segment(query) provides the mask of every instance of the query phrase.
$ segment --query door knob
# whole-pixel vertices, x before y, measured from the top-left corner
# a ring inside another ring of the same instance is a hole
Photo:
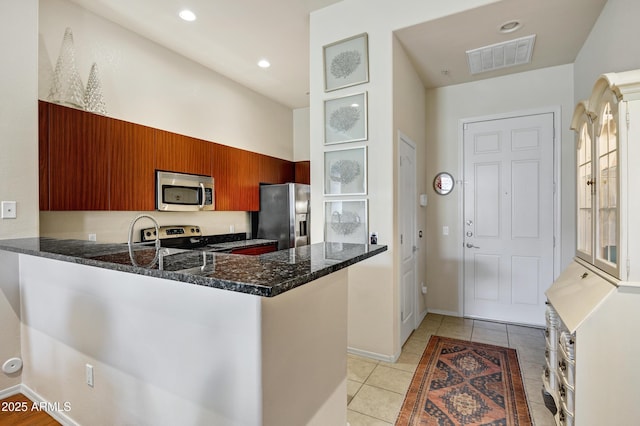
[[[469,248],[476,248],[478,249],[481,248],[470,243],[466,243],[466,247]]]

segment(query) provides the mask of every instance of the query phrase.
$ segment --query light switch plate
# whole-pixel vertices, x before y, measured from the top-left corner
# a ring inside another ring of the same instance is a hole
[[[1,218],[4,219],[14,219],[17,217],[16,210],[16,202],[14,201],[2,201],[1,206]]]

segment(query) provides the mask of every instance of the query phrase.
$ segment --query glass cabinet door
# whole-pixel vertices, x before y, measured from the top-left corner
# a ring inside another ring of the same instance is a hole
[[[589,121],[585,120],[580,126],[578,134],[577,151],[577,245],[578,253],[583,255],[588,261],[592,261],[593,238],[592,199],[592,195],[595,190],[594,180],[592,178],[592,141]]]
[[[605,267],[617,269],[619,232],[618,227],[618,154],[617,104],[612,98],[603,103],[598,115],[596,134],[597,138],[596,144],[597,154],[596,200],[597,206],[597,224],[596,262],[602,262]]]

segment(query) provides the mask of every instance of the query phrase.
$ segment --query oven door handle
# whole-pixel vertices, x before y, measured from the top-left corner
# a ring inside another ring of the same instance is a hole
[[[202,191],[202,201],[200,205],[199,206],[200,209],[203,209],[205,205],[206,201],[206,196],[205,187],[203,183],[201,181],[199,184]]]

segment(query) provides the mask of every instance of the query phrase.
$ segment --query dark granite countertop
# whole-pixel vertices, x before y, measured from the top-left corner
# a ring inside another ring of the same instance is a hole
[[[206,247],[215,251],[228,251],[236,249],[256,247],[267,245],[276,244],[279,242],[277,240],[261,239],[249,239],[247,240],[243,240],[226,242],[222,242],[210,244]]]
[[[261,296],[272,297],[388,250],[386,246],[342,243],[320,243],[253,256],[229,254],[209,251],[160,248],[158,258],[153,266],[135,266],[140,265],[151,265],[156,254],[155,247],[139,245],[135,246],[132,260],[126,244],[104,244],[80,240],[62,240],[42,237],[0,240],[0,250],[3,250],[103,268],[178,281]]]

